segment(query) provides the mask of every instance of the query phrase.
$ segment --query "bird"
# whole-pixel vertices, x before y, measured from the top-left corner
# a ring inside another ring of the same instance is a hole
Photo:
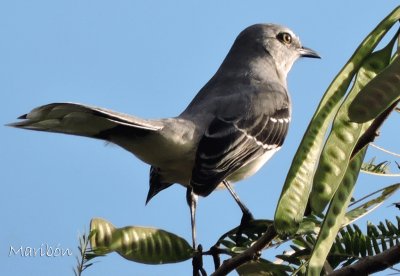
[[[302,45],[298,36],[287,27],[275,24],[254,24],[240,32],[218,70],[197,94],[182,113],[175,117],[159,119],[145,119],[98,107],[75,103],[53,103],[37,107],[28,113],[17,118],[21,120],[8,126],[32,130],[69,134],[99,139],[115,144],[134,154],[137,158],[150,165],[149,189],[146,204],[158,193],[176,183],[186,187],[186,199],[190,209],[192,232],[192,245],[196,246],[195,214],[198,197],[206,197],[218,187],[226,187],[238,204],[243,213],[241,224],[252,218],[251,211],[240,201],[231,184],[254,174],[283,146],[291,120],[291,102],[287,85],[287,75],[295,61],[301,57],[320,58],[317,52]]]

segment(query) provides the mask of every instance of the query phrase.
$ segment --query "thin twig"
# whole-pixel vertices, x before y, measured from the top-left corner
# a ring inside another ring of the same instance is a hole
[[[400,177],[400,174],[386,173],[378,173],[369,171],[362,169],[361,168],[361,172],[368,174],[379,176],[388,177]]]
[[[372,146],[384,152],[397,157],[400,157],[400,154],[393,152],[392,152],[381,147],[373,143],[370,143],[370,146]]]

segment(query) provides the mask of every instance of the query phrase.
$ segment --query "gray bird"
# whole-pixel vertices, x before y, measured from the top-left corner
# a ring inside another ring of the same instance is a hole
[[[240,201],[230,184],[252,175],[280,149],[285,139],[291,119],[291,103],[287,87],[286,77],[294,62],[300,57],[320,58],[316,52],[302,46],[298,37],[288,28],[272,24],[256,24],[247,28],[240,33],[218,71],[199,92],[185,110],[178,117],[154,120],[143,119],[102,108],[74,103],[55,103],[37,107],[27,114],[20,116],[21,121],[9,125],[32,130],[63,133],[101,139],[119,145],[150,165],[150,187],[146,203],[159,192],[177,182],[187,188],[187,199],[191,212],[193,246],[195,246],[195,212],[197,196],[207,196],[219,186],[226,186],[238,203],[243,212],[242,222],[251,218],[251,213]]]

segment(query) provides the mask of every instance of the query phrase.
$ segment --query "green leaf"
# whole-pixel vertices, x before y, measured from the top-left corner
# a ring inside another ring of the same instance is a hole
[[[346,253],[344,252],[346,252],[344,247],[338,238],[337,237],[337,241],[335,242],[337,249],[339,252],[339,253],[344,254]]]
[[[382,251],[386,251],[388,249],[386,243],[385,239],[382,237],[381,239],[381,243]]]
[[[298,235],[302,235],[306,234],[315,233],[319,232],[320,226],[320,219],[319,221],[316,217],[310,216],[307,217],[306,216],[300,224],[298,231],[295,233]]]
[[[374,247],[375,254],[377,254],[381,253],[381,251],[378,244],[377,240],[374,236],[373,238],[371,238],[373,245],[373,249]]]
[[[366,236],[365,236],[361,234],[360,236],[359,234],[360,244],[360,248],[359,250],[361,257],[366,257],[367,255],[367,243]]]
[[[354,231],[350,225],[346,226],[346,228],[347,232],[351,235],[349,236],[352,236],[354,235]]]
[[[368,222],[367,225],[367,232],[368,236],[374,237],[378,237],[379,236],[379,232],[376,226],[370,222]]]
[[[293,269],[289,266],[277,264],[272,263],[264,259],[258,259],[260,260],[248,262],[238,267],[236,270],[240,276],[274,276],[287,275],[287,272],[291,272],[292,270]]]
[[[385,226],[381,221],[377,226],[378,228],[384,236],[390,235],[389,231],[385,228]]]
[[[358,256],[360,253],[360,236],[357,232],[357,234],[353,234],[352,237],[352,251],[353,255]]]
[[[268,229],[273,223],[271,220],[251,220],[245,229],[241,229],[242,235],[238,240],[237,237],[238,227],[233,228],[221,236],[218,240],[216,244],[217,246],[221,244],[225,246],[227,250],[228,248],[227,254],[236,254],[243,251],[248,248],[265,233]]]
[[[388,228],[390,233],[393,235],[398,235],[400,231],[399,231],[400,229],[396,229],[396,228],[392,222],[386,219],[385,221],[386,223],[387,228]]]
[[[276,258],[277,258],[288,263],[296,265],[300,265],[302,264],[300,260],[298,258],[291,256],[293,255],[288,255],[284,254],[282,255],[277,255]]]
[[[379,253],[396,244],[398,244],[398,236],[397,234],[400,230],[390,221],[386,219],[378,224],[378,226],[374,225],[370,222],[367,223],[367,234],[363,234],[360,228],[355,224],[347,226],[341,229],[336,237],[328,256],[327,260],[333,269],[337,268],[339,265],[346,266],[361,258],[368,256],[372,256]]]
[[[280,197],[275,214],[275,227],[278,233],[283,234],[293,234],[297,231],[299,224],[302,220],[308,199],[306,195],[310,192],[314,173],[324,137],[331,120],[354,75],[360,67],[365,59],[373,50],[386,33],[400,18],[400,7],[398,7],[382,21],[364,40],[347,63],[338,74],[326,91],[304,135],[300,145],[293,160],[283,188]]]
[[[367,236],[363,236],[366,238],[366,244],[367,252],[368,256],[372,256],[374,254],[373,251],[372,242],[371,237]]]
[[[184,261],[192,257],[194,251],[187,241],[176,235],[166,231],[158,229],[145,227],[131,226],[120,228],[116,228],[109,222],[100,218],[96,218],[91,221],[90,229],[96,233],[90,239],[92,250],[99,253],[106,254],[115,251],[123,257],[129,260],[141,263],[150,264],[155,264],[174,263]]]
[[[390,162],[386,161],[381,162],[377,164],[375,164],[375,157],[370,160],[370,161],[363,163],[361,170],[367,173],[380,174],[385,175],[389,173],[389,168]]]
[[[387,199],[397,191],[400,187],[400,183],[397,183],[384,188],[378,190],[356,201],[349,205],[349,207],[355,206],[374,195],[378,194],[377,196],[358,206],[349,211],[345,216],[343,221],[343,225],[347,225],[355,221],[369,213],[378,207]]]
[[[78,245],[79,256],[76,257],[77,263],[76,267],[74,269],[74,275],[78,276],[82,275],[83,271],[87,269],[89,267],[93,265],[94,264],[89,262],[96,257],[105,256],[102,254],[94,253],[89,246],[90,240],[94,233],[92,230],[88,235],[84,233],[84,234],[79,237],[79,247]]]

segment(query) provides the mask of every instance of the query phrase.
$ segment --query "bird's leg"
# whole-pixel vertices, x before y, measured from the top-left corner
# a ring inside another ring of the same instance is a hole
[[[198,197],[194,194],[192,188],[190,187],[187,188],[186,199],[190,209],[191,221],[192,239],[192,243],[193,249],[196,249],[196,229],[195,220],[197,201]]]
[[[192,260],[193,272],[193,276],[207,276],[207,274],[204,268],[203,267],[203,260],[202,258],[203,254],[203,250],[201,245],[198,245],[197,250],[194,255]]]
[[[198,246],[196,250],[196,230],[195,219],[198,196],[193,193],[192,187],[188,187],[187,190],[186,197],[190,210],[191,220],[192,240],[192,244],[193,248],[196,252],[194,256],[192,261],[193,269],[193,276],[198,276],[202,275],[203,276],[207,275],[203,267],[203,263],[202,256],[203,254],[201,245]]]
[[[243,217],[242,220],[252,220],[253,218],[253,216],[249,209],[243,204],[238,196],[230,184],[227,180],[224,180],[223,183],[228,190],[231,194],[239,206],[243,213]]]
[[[238,231],[236,235],[236,242],[238,242],[239,237],[241,237],[243,229],[245,229],[250,223],[254,218],[252,214],[248,208],[243,204],[236,193],[233,189],[229,182],[226,180],[224,180],[223,183],[228,190],[231,194],[239,206],[243,213],[240,225]]]

